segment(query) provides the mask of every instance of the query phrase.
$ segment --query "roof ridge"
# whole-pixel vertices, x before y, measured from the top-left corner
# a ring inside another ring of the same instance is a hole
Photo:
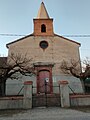
[[[32,34],[30,34],[18,39],[7,44],[6,45],[7,49],[8,47],[8,45],[12,44],[19,41],[31,36],[33,36],[33,32]]]
[[[68,38],[66,38],[57,34],[53,34],[56,36],[60,37],[69,41],[75,43],[79,45],[81,45],[81,43],[75,41]]]

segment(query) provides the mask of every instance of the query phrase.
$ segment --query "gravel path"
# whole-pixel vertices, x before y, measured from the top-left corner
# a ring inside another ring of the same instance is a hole
[[[36,108],[29,110],[13,114],[11,116],[9,115],[10,116],[5,116],[5,115],[0,117],[0,120],[90,120],[90,113],[87,113],[74,110],[70,109],[64,109],[57,107],[56,108],[54,107],[52,108]]]

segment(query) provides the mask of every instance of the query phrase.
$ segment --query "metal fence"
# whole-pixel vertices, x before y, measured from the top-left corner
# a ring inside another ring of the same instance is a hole
[[[11,95],[18,96],[23,95],[23,91],[24,85],[21,83],[10,83],[6,84],[6,96],[13,96]]]
[[[32,90],[33,88],[32,92],[33,90],[32,97],[33,101],[32,99],[33,103],[33,107],[37,107],[46,106],[46,107],[53,106],[61,106],[60,97],[60,93],[59,92],[57,93],[48,93],[47,91],[47,87],[44,88],[46,88],[45,91],[46,92],[40,93],[35,93],[35,92],[37,88],[36,86],[33,86]],[[60,90],[60,87],[58,86],[53,86],[52,85],[53,89],[56,89]],[[43,87],[42,85],[41,87]]]

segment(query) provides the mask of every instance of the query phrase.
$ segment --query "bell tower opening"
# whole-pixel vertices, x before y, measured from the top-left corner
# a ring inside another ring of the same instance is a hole
[[[41,26],[41,32],[46,32],[46,26],[47,25],[43,24]]]

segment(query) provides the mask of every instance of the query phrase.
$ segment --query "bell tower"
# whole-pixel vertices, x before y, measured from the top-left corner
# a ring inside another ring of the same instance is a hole
[[[54,35],[53,28],[53,19],[49,18],[48,12],[47,11],[43,2],[42,2],[39,9],[38,14],[36,18],[37,19],[33,19],[34,25],[34,36],[53,36]]]

